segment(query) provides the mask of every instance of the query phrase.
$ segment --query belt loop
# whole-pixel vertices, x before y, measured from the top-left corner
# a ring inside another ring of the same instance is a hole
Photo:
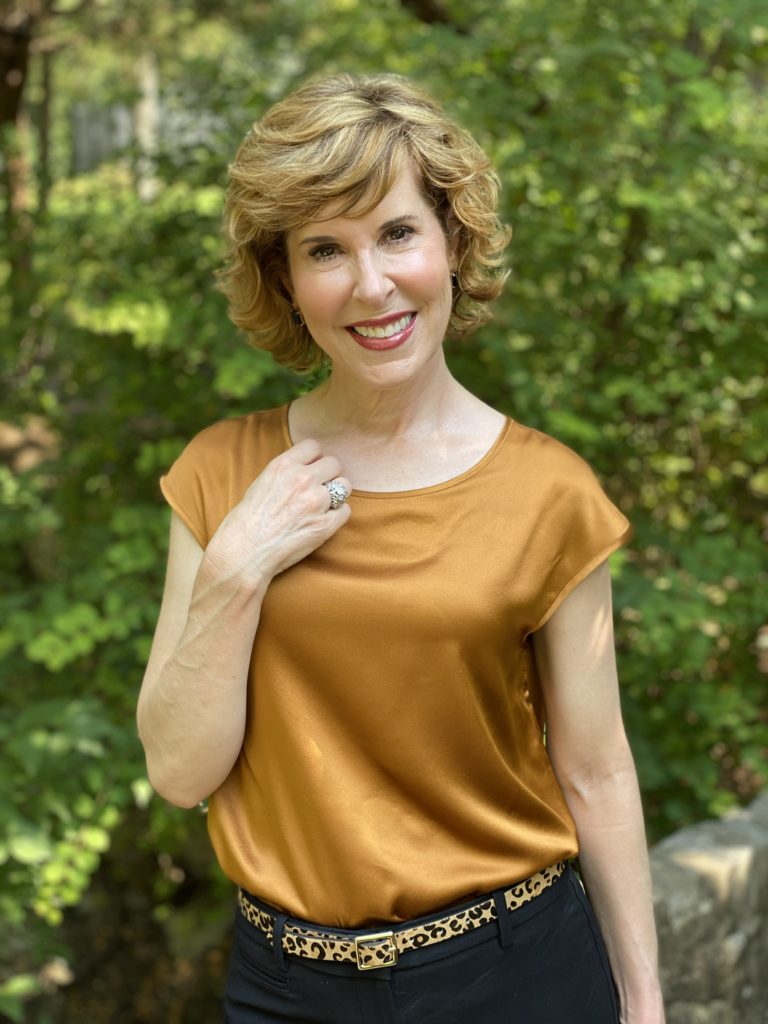
[[[512,915],[509,911],[506,906],[504,895],[505,890],[495,890],[493,894],[494,903],[496,908],[499,932],[499,937],[502,948],[507,948],[513,944],[513,937],[514,929],[512,926]]]
[[[283,934],[288,915],[282,914],[277,914],[274,919],[273,938],[273,951],[275,962],[278,968],[283,971],[286,969],[285,954],[283,943]]]

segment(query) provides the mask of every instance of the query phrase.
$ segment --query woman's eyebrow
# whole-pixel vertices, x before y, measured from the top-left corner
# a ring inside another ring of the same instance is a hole
[[[389,219],[378,227],[379,232],[383,232],[401,224],[407,224],[418,220],[418,215],[414,214],[405,214],[405,215]],[[313,235],[302,239],[299,243],[300,247],[307,244],[329,243],[337,241],[336,236],[330,235]]]
[[[379,230],[383,232],[391,228],[406,223],[418,221],[418,216],[415,214],[406,214],[404,215],[390,219],[380,226]]]

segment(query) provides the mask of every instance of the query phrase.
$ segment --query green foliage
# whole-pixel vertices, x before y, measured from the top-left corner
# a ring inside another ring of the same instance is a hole
[[[157,52],[169,102],[216,115],[215,127],[193,146],[160,148],[158,171],[163,187],[151,204],[137,199],[130,159],[119,159],[88,175],[67,179],[67,132],[56,128],[54,163],[60,170],[47,215],[38,217],[23,321],[0,323],[5,422],[20,430],[0,473],[0,650],[5,711],[0,727],[0,913],[16,937],[4,955],[20,974],[0,987],[0,1012],[20,1022],[25,1000],[38,989],[38,957],[19,937],[35,918],[54,926],[82,897],[115,836],[141,819],[139,843],[167,858],[182,850],[199,820],[149,800],[133,711],[161,592],[167,520],[155,481],[192,434],[222,416],[277,404],[305,386],[238,340],[211,280],[221,256],[219,217],[225,166],[250,120],[291,83],[321,68],[413,74],[440,97],[488,148],[502,177],[504,212],[514,228],[511,280],[495,321],[470,343],[448,346],[455,373],[488,402],[570,443],[592,463],[635,526],[635,543],[616,566],[617,627],[625,709],[653,835],[728,808],[761,786],[768,743],[764,606],[768,428],[766,381],[768,267],[765,236],[768,115],[762,93],[768,44],[764,5],[753,0],[598,3],[594,0],[451,0],[444,5],[455,24],[424,24],[393,0],[324,0],[311,6],[286,0],[269,6],[140,5],[124,46],[99,19],[80,27],[93,41],[92,52],[57,27],[75,57],[61,72],[61,99],[126,99],[131,61],[148,44]],[[160,866],[153,883],[159,919],[168,919],[180,884]],[[0,280],[11,277],[10,253],[0,247]],[[116,2],[102,12],[125,13]]]

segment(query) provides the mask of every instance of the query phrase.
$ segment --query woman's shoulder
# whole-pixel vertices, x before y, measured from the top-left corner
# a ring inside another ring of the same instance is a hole
[[[563,478],[592,480],[595,474],[586,458],[557,438],[539,429],[512,420],[509,437],[510,442],[509,449],[511,457],[523,463],[528,471],[535,474],[541,482]]]
[[[234,417],[225,418],[207,426],[192,437],[187,446],[187,451],[201,457],[215,456],[244,446],[274,445],[284,441],[285,405],[264,410],[260,410]]]
[[[249,485],[268,462],[287,447],[283,432],[284,409],[276,408],[247,414],[218,421],[205,428],[193,437],[160,480],[161,491],[171,506],[190,527],[200,543],[204,546],[230,508],[239,500]]]

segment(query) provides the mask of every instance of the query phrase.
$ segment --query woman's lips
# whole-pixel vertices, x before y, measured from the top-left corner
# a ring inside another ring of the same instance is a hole
[[[412,332],[416,319],[415,312],[398,316],[389,321],[375,321],[363,322],[357,325],[345,328],[358,345],[366,349],[376,351],[389,350],[397,347],[405,342]],[[391,325],[396,325],[400,321],[405,321],[404,326],[383,337],[368,336],[357,331],[356,326],[372,328],[381,331]]]

